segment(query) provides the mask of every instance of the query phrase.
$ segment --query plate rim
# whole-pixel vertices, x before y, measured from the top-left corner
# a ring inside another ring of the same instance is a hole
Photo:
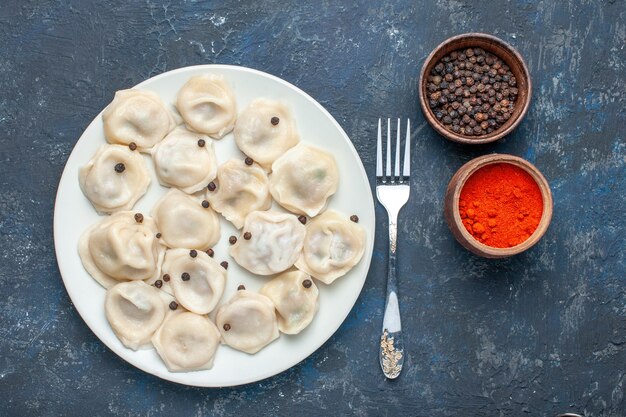
[[[53,238],[56,261],[61,279],[72,304],[80,317],[98,340],[123,361],[148,374],[163,380],[181,385],[208,388],[238,387],[262,381],[285,372],[307,359],[326,344],[343,324],[354,308],[358,299],[362,292],[370,270],[375,238],[376,221],[375,204],[369,179],[362,160],[350,138],[341,126],[328,110],[304,90],[281,78],[263,71],[243,66],[224,64],[203,64],[180,67],[146,79],[130,88],[140,87],[149,82],[183,72],[191,71],[221,69],[238,72],[245,72],[271,79],[279,83],[301,95],[310,102],[328,118],[348,145],[348,149],[357,160],[361,177],[368,184],[367,191],[369,198],[373,224],[371,235],[367,240],[365,253],[370,255],[360,260],[365,263],[365,276],[351,301],[351,306],[342,319],[322,342],[312,349],[307,350],[302,358],[283,364],[275,370],[267,372],[258,377],[244,378],[239,383],[225,384],[199,384],[179,381],[169,378],[169,374],[186,374],[169,372],[164,375],[149,369],[131,358],[127,358],[124,354],[125,347],[120,348],[110,345],[102,335],[100,331],[94,328],[85,317],[86,313],[73,299],[78,296],[66,280],[65,276],[71,273],[64,264],[57,249],[60,245],[61,233],[57,212],[60,208],[61,185],[67,180],[71,174],[67,169],[67,165],[75,151],[78,144],[87,130],[100,119],[106,106],[101,110],[82,131],[79,138],[74,144],[70,153],[65,161],[61,175],[58,182],[53,211]]]

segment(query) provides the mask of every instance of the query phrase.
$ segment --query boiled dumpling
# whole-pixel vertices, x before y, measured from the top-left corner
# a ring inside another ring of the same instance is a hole
[[[257,210],[268,210],[271,205],[271,197],[269,193],[269,182],[266,172],[257,164],[247,165],[243,160],[231,159],[222,164],[218,168],[216,180],[208,185],[207,197],[213,208],[219,212],[237,228],[241,228],[248,213]]]
[[[239,116],[235,125],[234,132],[235,141],[241,151],[269,171],[273,162],[286,151],[296,145],[299,140],[293,116],[287,106],[281,102],[265,99],[256,99],[250,103]]]
[[[152,155],[157,175],[161,184],[168,187],[176,187],[187,193],[193,193],[201,190],[215,178],[217,170],[217,162],[212,140],[206,136],[192,132],[180,126],[171,132],[153,148]]]
[[[272,164],[273,173],[270,178],[270,191],[274,199],[282,206],[292,212],[299,214],[305,214],[311,217],[315,216],[325,209],[328,198],[336,192],[338,185],[338,171],[334,157],[330,153],[309,145],[302,143],[287,151]]]
[[[145,193],[150,183],[150,177],[145,163],[140,153],[131,151],[128,147],[120,145],[102,145],[89,162],[79,170],[79,184],[84,194],[92,204],[98,213],[107,214],[117,211],[130,210],[134,205]]]
[[[221,76],[209,74],[191,77],[178,93],[177,104],[178,111],[188,126],[198,132],[204,133],[219,140],[233,129],[236,117],[236,104],[234,95],[230,87]]]
[[[159,228],[163,242],[170,248],[185,248],[201,250],[206,250],[216,244],[220,236],[220,227],[218,215],[210,208],[209,202],[184,193],[176,189],[172,189],[159,200],[153,209],[152,214]]]
[[[306,231],[305,227],[294,215],[276,211],[256,211],[249,214],[246,218],[245,223],[239,238],[230,249],[230,254],[239,265],[256,274],[263,275],[269,275],[281,272],[291,267],[300,256]]]
[[[139,213],[125,211],[116,213],[103,219],[85,231],[80,239],[78,248],[82,263],[89,274],[107,289],[120,281],[139,280],[153,280],[160,276],[160,270],[165,248],[156,237],[157,229],[154,220]]]
[[[224,342],[233,348],[250,354],[254,354],[279,337],[278,325],[274,306],[270,299],[263,295],[245,290],[240,290],[226,303],[219,307],[216,317],[216,324]]]
[[[188,310],[198,314],[207,314],[213,310],[220,300],[223,293],[226,281],[226,271],[219,263],[204,252],[186,249],[171,249],[166,252],[162,270],[163,274],[169,274],[169,285],[178,302]]]
[[[279,329],[284,333],[289,334],[296,334],[300,332],[310,324],[318,310],[318,300],[319,292],[317,287],[309,275],[299,270],[295,270],[282,273],[274,278],[263,286],[260,293],[268,297],[275,305],[278,316]]]
[[[366,236],[363,228],[335,211],[329,210],[309,222],[306,227],[306,235],[301,257],[296,263],[297,268],[308,273],[315,278],[327,284],[346,274],[349,270],[359,262],[364,252]]]
[[[175,121],[163,102],[158,95],[153,92],[132,89],[117,91],[113,100],[103,112],[104,133],[108,142],[126,145],[134,143],[139,151],[146,152],[165,137],[175,126]]]
[[[205,316],[185,311],[177,310],[167,316],[161,327],[157,330],[152,338],[152,342],[169,371],[176,372],[203,370],[212,368],[215,354],[220,342],[220,333],[214,324]]]
[[[166,304],[158,289],[142,281],[121,282],[108,289],[105,300],[105,313],[108,321],[115,334],[126,347],[136,350],[149,343],[152,336],[164,320],[166,312]]]

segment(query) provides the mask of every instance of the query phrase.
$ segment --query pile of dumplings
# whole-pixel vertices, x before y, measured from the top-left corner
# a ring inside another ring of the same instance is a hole
[[[86,271],[107,290],[104,309],[111,328],[125,347],[135,350],[153,346],[171,373],[210,369],[220,344],[253,355],[283,334],[296,335],[310,324],[317,313],[319,293],[315,280],[329,284],[346,274],[363,257],[366,235],[355,219],[327,208],[329,198],[337,191],[339,176],[334,157],[330,153],[300,141],[294,117],[286,104],[263,98],[256,99],[238,114],[233,90],[221,76],[210,74],[191,77],[179,90],[174,110],[153,92],[131,89],[118,92],[102,114],[106,142],[79,171],[80,188],[102,218],[83,233],[77,248]],[[215,261],[213,247],[221,238],[220,215],[239,229],[239,236],[230,236],[230,255],[237,264],[267,281],[259,292],[247,291],[243,285],[227,300],[222,300],[228,278],[228,263]],[[141,153],[149,154],[161,186],[170,188],[153,208],[150,214],[131,211],[138,200],[145,194],[151,182],[147,164]],[[231,132],[243,157],[218,163],[213,144]],[[285,210],[271,209],[273,200]]]

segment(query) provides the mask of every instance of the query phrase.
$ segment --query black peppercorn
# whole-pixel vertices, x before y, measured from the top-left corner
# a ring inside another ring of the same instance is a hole
[[[169,308],[172,310],[176,310],[178,307],[178,303],[175,301],[173,301],[169,303]]]
[[[231,328],[230,324],[227,323],[223,325],[223,328],[225,331],[229,331]]]
[[[157,288],[161,288],[163,284],[163,281],[159,280],[156,280],[154,284],[155,287]]]
[[[220,264],[224,269],[228,269],[228,262],[226,261],[221,262]]]
[[[351,215],[350,218],[351,221],[357,223],[358,223],[359,219],[360,218],[356,215]]]
[[[214,182],[210,182],[207,187],[209,191],[215,191],[216,187],[216,184]]]
[[[243,290],[247,289],[246,288],[244,285],[240,284],[237,288],[238,291]]]
[[[169,282],[170,280],[170,275],[168,274],[164,274],[162,278],[164,282]]]
[[[114,170],[118,173],[121,173],[125,171],[125,165],[123,163],[119,163],[114,166]]]
[[[274,116],[275,117],[272,117],[270,121],[271,123],[271,124],[275,126],[279,124],[280,119],[278,117]]]
[[[128,146],[131,151],[135,151],[137,148],[137,146],[135,142],[130,142]]]
[[[252,236],[250,232],[245,232],[243,236],[245,240],[250,240]]]
[[[162,235],[159,231],[158,233],[156,233],[155,237],[158,239],[160,239]]]
[[[138,223],[142,223],[144,219],[144,216],[140,213],[136,213],[134,216],[135,221]]]
[[[204,139],[199,139],[197,143],[199,147],[204,147],[206,143]]]
[[[246,165],[250,166],[251,165],[252,165],[254,161],[253,160],[252,158],[248,157],[246,157],[244,161]]]
[[[210,248],[206,251],[206,252],[208,256],[213,257],[214,255],[214,250]]]
[[[307,220],[306,216],[302,215],[298,217],[298,219],[303,225],[306,224]]]
[[[237,237],[233,235],[229,237],[229,243],[232,245],[236,243],[237,241]]]
[[[302,283],[303,287],[308,289],[309,288],[312,286],[312,281],[308,279],[305,279]]]
[[[192,258],[198,257],[197,256],[198,254],[196,250],[192,249],[189,253]]]
[[[210,205],[208,201],[207,200],[203,200],[201,204],[203,208],[208,208]]]
[[[181,279],[184,281],[189,281],[190,279],[190,274],[186,272],[183,272],[181,275]]]

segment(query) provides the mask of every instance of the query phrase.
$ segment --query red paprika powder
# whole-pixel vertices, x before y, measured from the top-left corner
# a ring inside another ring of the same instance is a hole
[[[537,228],[543,212],[543,201],[540,189],[531,175],[516,165],[504,163],[497,163],[487,165],[479,169],[468,178],[461,191],[459,206],[459,210],[462,221],[468,232],[477,240],[489,246],[503,248],[515,246],[525,241]]]

